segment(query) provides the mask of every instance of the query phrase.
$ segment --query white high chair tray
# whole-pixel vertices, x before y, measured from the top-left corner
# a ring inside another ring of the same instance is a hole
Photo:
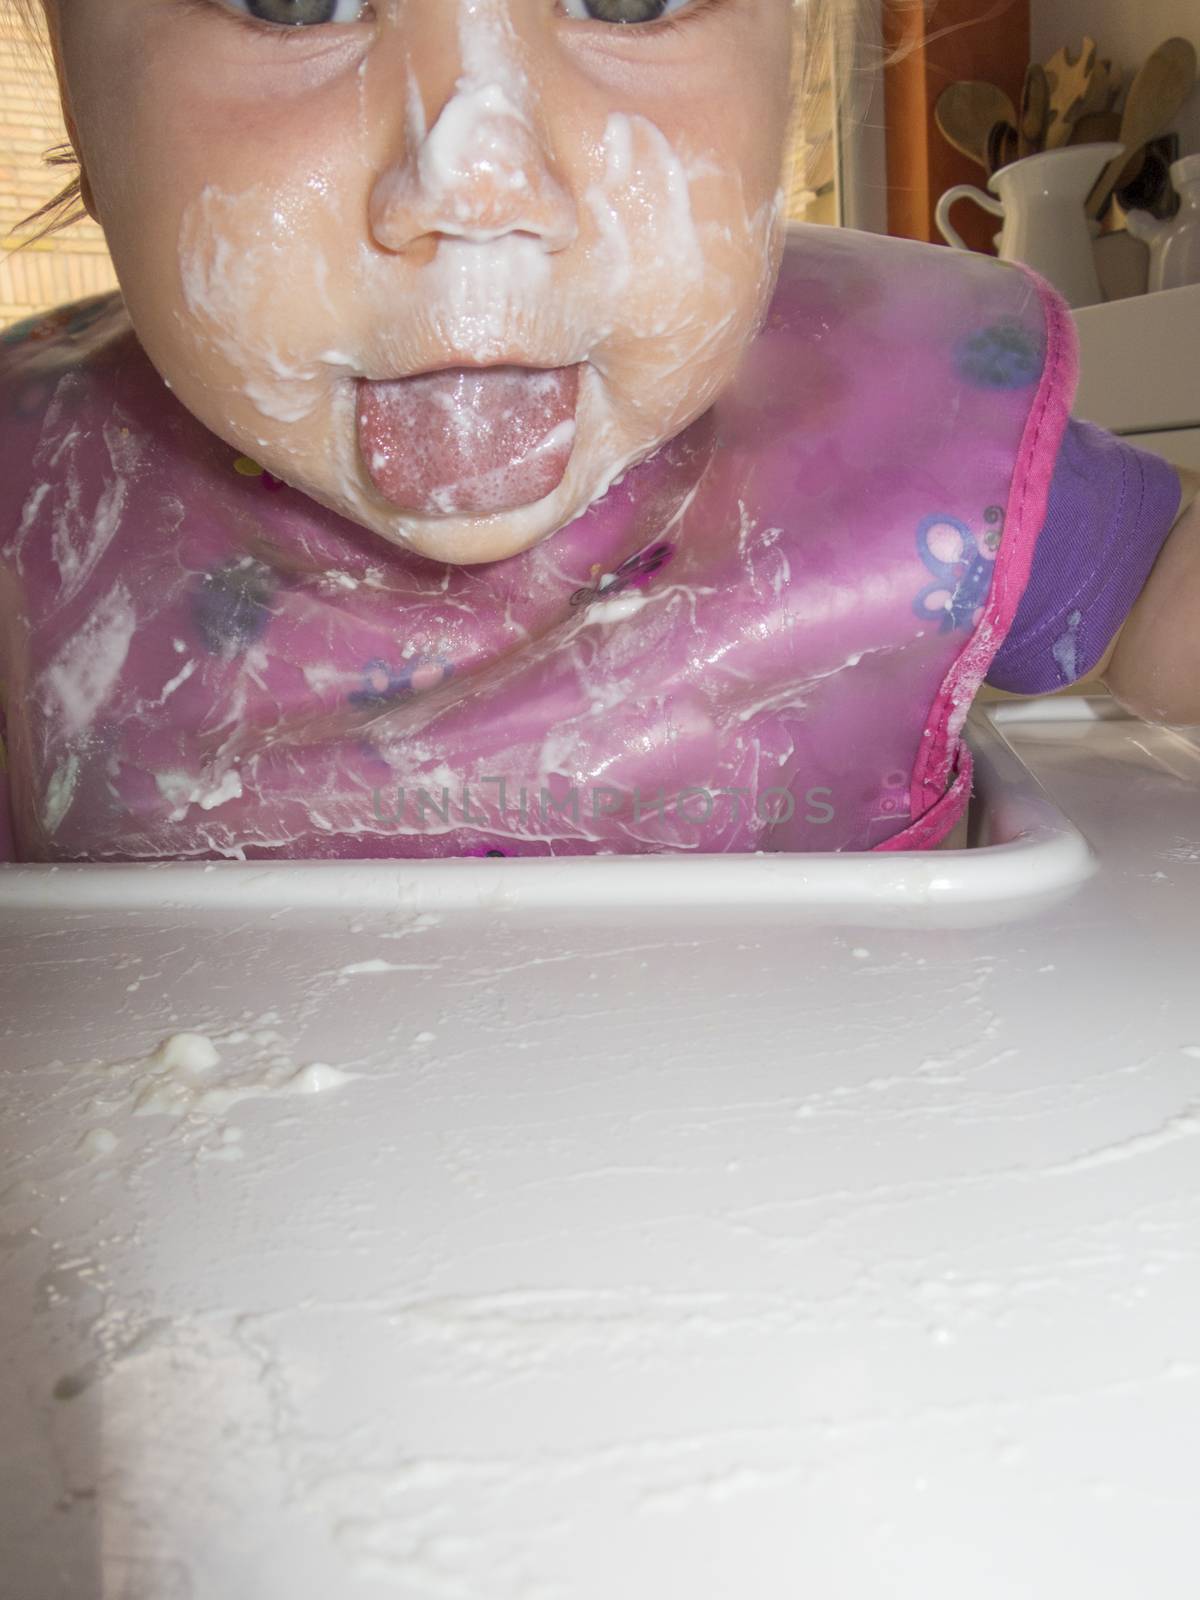
[[[15,868],[0,873],[0,1087],[8,1132],[0,1201],[1,1593],[25,1600],[442,1600],[746,1600],[815,1594],[826,1600],[1047,1600],[1193,1596],[1194,1457],[1200,1422],[1200,997],[1196,959],[1200,869],[1200,743],[1076,704],[996,714],[1017,755],[979,720],[982,849],[890,859],[890,878],[867,883],[862,860],[754,861],[701,894],[680,860],[639,889],[622,863],[489,862],[423,876],[405,867]]]
[[[232,862],[0,867],[0,908],[225,909],[245,912],[370,909],[397,912],[540,908],[591,911],[600,907],[785,905],[817,909],[828,919],[901,918],[918,909],[927,916],[942,910],[974,920],[1010,905],[1077,886],[1094,870],[1094,858],[1078,828],[1053,803],[986,714],[977,711],[970,727],[975,760],[975,830],[980,848],[946,852],[876,852],[845,854],[663,855],[398,861]]]

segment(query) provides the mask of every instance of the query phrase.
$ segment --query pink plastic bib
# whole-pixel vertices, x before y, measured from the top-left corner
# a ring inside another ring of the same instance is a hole
[[[793,234],[766,326],[715,409],[623,479],[576,521],[525,554],[486,566],[454,567],[410,555],[319,507],[219,441],[177,404],[139,348],[117,297],[84,302],[12,331],[0,347],[4,512],[0,530],[0,652],[13,860],[851,850],[933,846],[949,833],[970,795],[970,759],[959,733],[970,702],[1011,621],[1024,585],[1076,379],[1072,324],[1059,299],[1023,270],[942,249],[844,231],[807,227]]]

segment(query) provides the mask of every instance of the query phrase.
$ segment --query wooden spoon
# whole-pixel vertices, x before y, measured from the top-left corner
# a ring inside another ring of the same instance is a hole
[[[1045,69],[1036,63],[1031,63],[1026,70],[1023,88],[1020,121],[1018,127],[1019,136],[1018,157],[1023,158],[1043,149],[1049,112],[1049,87]]]
[[[1001,122],[1016,123],[1016,111],[1010,97],[996,86],[983,81],[970,80],[950,84],[938,98],[935,109],[935,118],[942,134],[952,146],[986,169],[987,165],[987,136],[992,127]]]
[[[1143,147],[1167,127],[1191,92],[1196,82],[1197,58],[1195,47],[1185,39],[1173,38],[1161,45],[1146,61],[1134,79],[1123,112],[1119,137],[1126,150],[1105,168],[1084,207],[1089,218],[1099,217],[1114,189],[1120,185],[1124,172],[1140,159]]]
[[[989,178],[997,171],[1009,165],[1018,158],[1019,136],[1015,127],[1010,122],[1000,121],[993,125],[987,137],[987,153],[986,167]]]
[[[1072,128],[1071,144],[1120,142],[1122,116],[1113,110],[1088,115],[1077,119]],[[1144,147],[1123,168],[1114,189],[1122,189],[1137,179],[1145,162],[1147,152]],[[1123,156],[1122,161],[1128,160]]]
[[[1074,123],[1071,130],[1070,144],[1075,145],[1085,143],[1099,143],[1119,141],[1122,124],[1121,114],[1115,111],[1100,111],[1080,116]]]
[[[1070,137],[1071,117],[1075,107],[1085,101],[1096,70],[1097,50],[1094,40],[1084,37],[1077,56],[1072,56],[1066,46],[1061,49],[1044,64],[1050,91],[1050,102],[1044,148],[1051,149],[1065,145]]]
[[[1079,107],[1075,122],[1086,116],[1112,111],[1120,97],[1122,86],[1122,78],[1119,71],[1115,71],[1111,59],[1097,63]]]
[[[1074,143],[1074,126],[1085,117],[1112,110],[1120,96],[1122,86],[1119,76],[1114,74],[1110,60],[1096,64],[1080,97],[1062,113],[1061,142],[1067,144]]]

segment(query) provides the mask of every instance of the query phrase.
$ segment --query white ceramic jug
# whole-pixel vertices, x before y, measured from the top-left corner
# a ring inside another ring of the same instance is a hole
[[[1200,282],[1200,155],[1192,155],[1173,163],[1170,168],[1171,181],[1181,198],[1181,207],[1176,216],[1168,221],[1156,219],[1150,213],[1136,210],[1128,212],[1126,225],[1129,233],[1148,244],[1151,251],[1149,287],[1151,291],[1181,287]]]
[[[1098,303],[1103,299],[1095,262],[1094,240],[1100,230],[1085,214],[1085,201],[1102,171],[1124,148],[1118,143],[1095,143],[1054,149],[1026,157],[998,170],[988,182],[998,201],[971,185],[952,186],[940,199],[935,212],[938,229],[954,248],[968,248],[949,221],[950,208],[960,199],[970,198],[992,214],[1003,218],[1004,225],[997,242],[1001,259],[1025,263],[1055,286],[1073,309]]]

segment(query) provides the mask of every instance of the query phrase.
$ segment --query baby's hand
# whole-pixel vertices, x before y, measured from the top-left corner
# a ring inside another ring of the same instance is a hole
[[[1107,688],[1129,710],[1146,721],[1181,726],[1200,724],[1200,472],[1180,468],[1183,491],[1181,511],[1166,542],[1100,673]]]

